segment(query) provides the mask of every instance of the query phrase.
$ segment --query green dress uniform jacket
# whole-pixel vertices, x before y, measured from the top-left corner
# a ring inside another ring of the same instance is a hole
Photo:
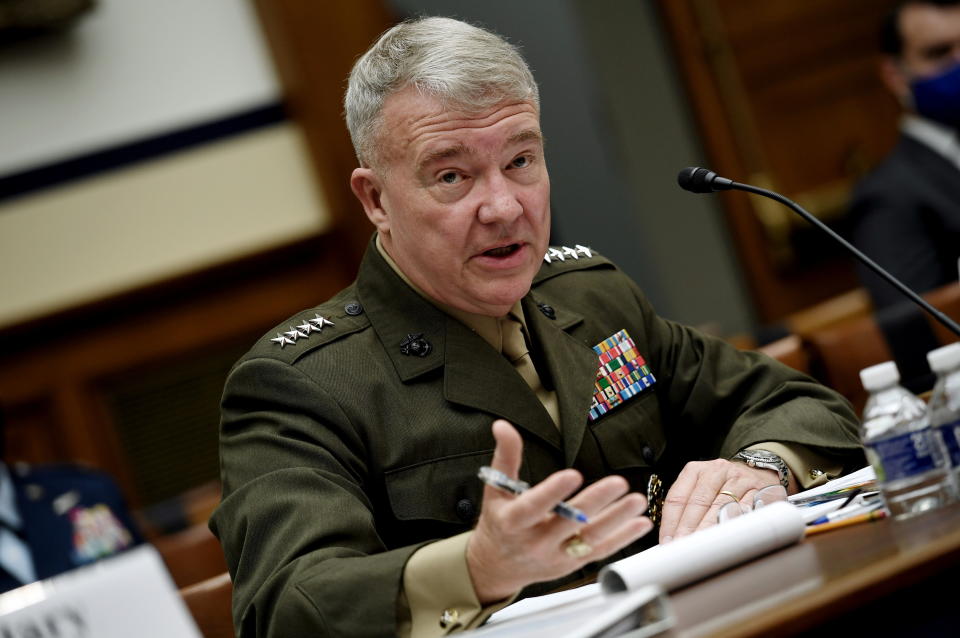
[[[863,465],[855,417],[845,400],[810,379],[762,355],[739,351],[721,341],[658,317],[634,283],[607,260],[595,254],[544,263],[522,303],[532,344],[531,354],[544,384],[558,393],[560,429],[511,364],[476,334],[417,294],[395,274],[371,243],[355,282],[332,299],[281,324],[280,334],[299,329],[296,340],[265,336],[231,371],[223,395],[221,439],[222,501],[210,524],[223,545],[234,583],[234,620],[241,636],[395,636],[397,603],[405,562],[423,544],[471,529],[479,513],[483,488],[476,471],[493,457],[492,421],[499,416],[513,422],[525,440],[521,478],[532,484],[565,467],[577,468],[589,483],[613,472],[626,477],[636,491],[645,492],[652,471],[669,486],[687,461],[729,457],[756,442],[778,441],[809,446],[849,470]],[[657,380],[656,384],[592,422],[587,419],[599,362],[592,346],[626,328]],[[655,543],[655,531],[630,550]],[[311,318],[323,331],[306,332]]]

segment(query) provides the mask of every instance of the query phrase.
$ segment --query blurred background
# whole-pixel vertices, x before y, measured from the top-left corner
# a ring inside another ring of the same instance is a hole
[[[5,416],[4,455],[8,462],[81,461],[112,473],[150,535],[202,523],[216,499],[218,402],[225,374],[234,360],[278,320],[323,300],[351,281],[372,230],[346,182],[355,162],[340,112],[348,68],[377,35],[399,18],[422,14],[450,15],[484,25],[521,46],[540,84],[552,184],[553,244],[588,244],[614,260],[640,284],[663,316],[702,327],[743,347],[790,347],[793,364],[860,401],[856,369],[889,358],[850,259],[785,208],[740,194],[692,195],[676,187],[676,172],[688,165],[705,165],[730,178],[779,190],[841,230],[851,187],[895,144],[898,109],[876,74],[878,24],[893,0],[548,0],[469,2],[465,0],[0,0],[0,406]],[[850,333],[822,332],[855,321],[856,339],[872,339],[842,373],[829,367],[832,344],[851,342]]]

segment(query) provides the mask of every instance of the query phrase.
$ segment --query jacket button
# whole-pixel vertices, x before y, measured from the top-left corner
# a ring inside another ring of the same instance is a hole
[[[648,445],[644,445],[642,449],[642,456],[644,460],[648,465],[652,465],[655,459],[655,456],[653,451]]]
[[[439,623],[440,627],[444,629],[452,628],[458,624],[459,616],[458,610],[454,608],[449,608],[442,611]]]
[[[347,315],[353,316],[357,316],[363,313],[363,308],[361,304],[357,302],[349,302],[344,306],[344,310]]]
[[[543,314],[548,318],[555,321],[556,315],[555,309],[551,306],[547,304],[543,303],[538,303],[538,307]]]
[[[456,512],[458,517],[465,522],[470,522],[474,519],[475,508],[473,502],[469,499],[465,498],[458,501],[456,505]]]

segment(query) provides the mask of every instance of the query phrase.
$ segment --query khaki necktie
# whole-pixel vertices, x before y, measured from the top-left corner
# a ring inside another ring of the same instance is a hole
[[[523,379],[534,392],[549,414],[555,425],[559,427],[559,411],[555,392],[544,389],[529,352],[522,328],[522,324],[511,315],[507,315],[500,320],[502,339],[502,352],[513,365]]]

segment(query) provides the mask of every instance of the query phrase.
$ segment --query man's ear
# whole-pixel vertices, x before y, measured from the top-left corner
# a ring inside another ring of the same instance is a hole
[[[910,81],[906,73],[903,69],[900,60],[891,56],[885,56],[881,59],[880,66],[880,72],[881,78],[887,88],[897,99],[900,104],[906,108],[912,108],[912,98],[910,86]]]
[[[390,229],[389,216],[381,204],[382,181],[372,168],[360,167],[353,170],[350,181],[351,189],[363,206],[367,217],[381,234],[388,234]]]

